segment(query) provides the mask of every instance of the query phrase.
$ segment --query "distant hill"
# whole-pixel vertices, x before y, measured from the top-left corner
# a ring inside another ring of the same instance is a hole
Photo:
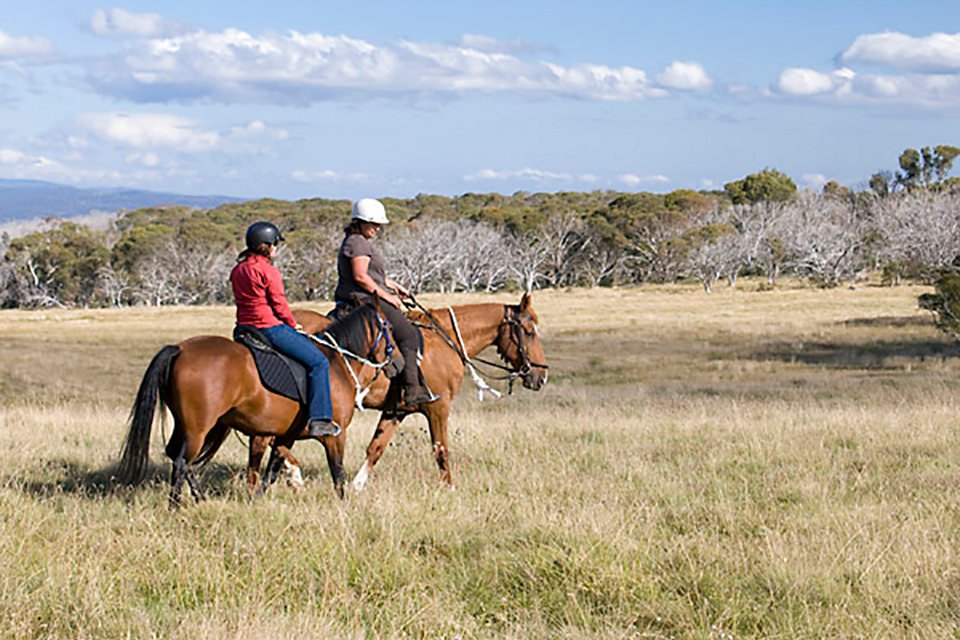
[[[0,180],[0,223],[51,216],[65,218],[70,218],[95,212],[114,212],[122,209],[129,210],[162,205],[181,205],[199,208],[212,208],[225,203],[244,201],[246,199],[226,196],[196,196],[122,188],[79,188],[41,181],[29,180]]]

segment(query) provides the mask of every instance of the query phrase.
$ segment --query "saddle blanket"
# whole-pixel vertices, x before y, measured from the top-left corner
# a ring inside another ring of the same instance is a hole
[[[235,341],[247,347],[253,356],[262,385],[269,390],[283,396],[307,404],[307,379],[305,367],[301,363],[274,350],[268,341],[256,328],[245,325],[236,325],[233,336]]]

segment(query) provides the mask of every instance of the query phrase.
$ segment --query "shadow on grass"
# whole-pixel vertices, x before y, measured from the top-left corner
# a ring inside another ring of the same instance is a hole
[[[960,356],[960,345],[930,340],[873,341],[862,343],[845,343],[800,341],[774,344],[745,355],[751,359],[761,361],[771,360],[820,366],[839,369],[861,369],[870,370],[903,368],[904,360],[922,363],[932,359],[942,361]]]
[[[931,315],[912,315],[910,316],[882,316],[876,317],[858,318],[841,321],[836,324],[840,325],[854,327],[890,327],[899,328],[911,326],[920,326],[931,327],[935,326]]]
[[[163,486],[164,490],[169,490],[170,465],[149,464],[144,480],[140,485],[133,487],[117,483],[115,479],[117,468],[115,464],[103,469],[93,470],[64,460],[49,460],[44,462],[44,475],[52,477],[47,481],[26,481],[21,485],[27,493],[39,497],[61,494],[75,495],[87,498],[100,498],[113,495],[122,496],[131,496],[139,490],[155,485]],[[245,471],[238,466],[210,463],[197,468],[197,474],[204,492],[208,498],[228,493],[237,476]],[[189,494],[189,488],[184,484],[184,492]]]

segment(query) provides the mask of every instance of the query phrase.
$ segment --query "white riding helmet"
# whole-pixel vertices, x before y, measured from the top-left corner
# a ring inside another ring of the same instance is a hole
[[[356,202],[353,207],[351,219],[359,220],[383,225],[389,223],[386,214],[384,205],[378,200],[369,198],[365,198]]]

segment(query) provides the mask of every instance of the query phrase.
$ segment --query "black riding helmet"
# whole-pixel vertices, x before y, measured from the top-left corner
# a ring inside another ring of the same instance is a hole
[[[270,222],[261,221],[254,223],[248,227],[245,237],[246,245],[249,249],[253,250],[262,244],[274,245],[284,240],[277,226]]]

